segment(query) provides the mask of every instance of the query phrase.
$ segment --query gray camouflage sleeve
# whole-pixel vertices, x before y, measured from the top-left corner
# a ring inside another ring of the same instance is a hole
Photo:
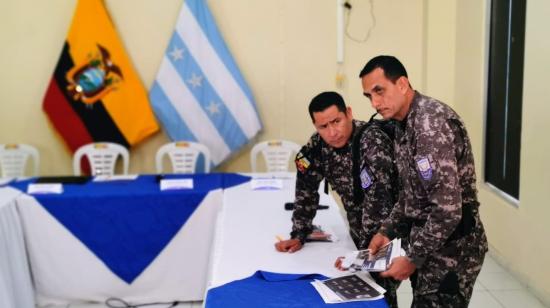
[[[408,225],[407,220],[405,216],[404,209],[404,203],[397,201],[396,202],[389,216],[383,221],[381,226],[378,232],[390,239],[399,238],[403,238],[408,236]]]
[[[316,214],[316,210],[319,202],[319,196],[318,191],[319,185],[323,178],[319,164],[319,154],[316,150],[318,147],[317,141],[312,137],[309,142],[305,145],[297,155],[295,162],[297,169],[297,175],[295,191],[294,211],[292,217],[292,231],[290,234],[291,238],[299,239],[303,243],[312,230],[312,221]]]
[[[393,142],[380,128],[374,127],[371,129],[367,129],[362,137],[361,144],[361,170],[364,181],[365,171],[372,175],[372,183],[368,188],[364,189],[365,194],[363,217],[363,229],[366,246],[378,231],[382,221],[389,216],[396,201],[396,183],[395,183],[397,171],[394,164]],[[364,188],[365,183],[362,184]]]
[[[442,117],[425,118],[417,129],[416,151],[415,159],[417,175],[426,193],[427,199],[427,209],[429,213],[425,224],[411,241],[411,248],[408,255],[419,268],[427,256],[441,248],[460,222],[462,213],[461,208],[462,204],[457,163],[455,153],[455,136],[450,126],[452,124]],[[425,117],[431,117],[428,113]]]

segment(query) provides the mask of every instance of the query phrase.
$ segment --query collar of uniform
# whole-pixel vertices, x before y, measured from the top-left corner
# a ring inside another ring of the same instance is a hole
[[[353,143],[353,141],[356,137],[356,135],[360,130],[360,129],[363,125],[367,124],[367,122],[359,120],[354,119],[352,122],[352,132],[349,139],[348,138],[347,145],[349,147],[351,147]]]
[[[418,102],[421,98],[423,94],[421,94],[415,90],[415,93],[408,112],[405,118],[401,121],[395,120],[396,130],[396,140],[401,140],[400,142],[405,141],[400,139],[403,135],[409,126],[411,126],[414,121],[415,113],[416,115],[416,110],[418,107]]]
[[[401,130],[405,130],[408,125],[407,124],[413,119],[414,119],[418,105],[419,100],[421,100],[422,94],[415,90],[415,93],[408,112],[406,117],[401,121],[396,121],[396,122]]]
[[[353,128],[352,127],[352,132],[348,141],[347,143],[350,147],[352,145],[353,141],[356,136],[355,136],[358,132],[360,127],[361,127],[366,124],[366,122],[354,119],[352,122]]]

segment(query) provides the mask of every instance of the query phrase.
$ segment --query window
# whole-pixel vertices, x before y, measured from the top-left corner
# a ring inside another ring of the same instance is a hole
[[[485,181],[513,198],[519,200],[519,182],[521,138],[521,124],[523,79],[524,47],[526,0],[492,0],[491,2],[488,88],[485,148]]]

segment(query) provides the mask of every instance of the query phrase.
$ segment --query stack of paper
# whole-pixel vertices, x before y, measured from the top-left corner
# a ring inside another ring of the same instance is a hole
[[[339,303],[353,301],[365,301],[381,299],[386,290],[374,282],[368,273],[363,272],[359,272],[354,274],[321,281],[317,280],[311,282],[326,303]]]

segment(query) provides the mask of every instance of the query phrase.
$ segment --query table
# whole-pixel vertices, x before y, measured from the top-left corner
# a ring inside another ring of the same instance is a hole
[[[223,198],[224,206],[218,217],[215,237],[213,245],[208,285],[209,289],[205,303],[206,307],[223,307],[224,299],[216,298],[215,303],[208,298],[213,292],[225,287],[232,287],[230,283],[256,275],[266,277],[265,273],[255,273],[258,271],[291,274],[320,274],[330,277],[339,276],[343,273],[335,269],[333,265],[336,258],[356,249],[348,232],[347,224],[344,220],[340,208],[331,196],[321,193],[320,203],[329,205],[329,210],[318,210],[314,223],[326,227],[330,227],[340,240],[333,243],[308,243],[300,250],[292,254],[277,252],[274,247],[277,235],[287,238],[291,227],[291,219],[292,211],[284,211],[284,203],[293,201],[295,176],[291,174],[282,175],[283,186],[282,190],[252,190],[249,182],[225,190]],[[232,306],[226,301],[234,298],[226,298],[225,305]],[[253,177],[258,177],[266,175],[253,175]]]
[[[294,188],[295,178],[294,174],[287,173],[279,177],[283,180],[283,190],[252,190],[249,182],[225,190],[223,198],[224,206],[218,218],[214,243],[209,287],[215,287],[225,283],[250,276],[258,270],[283,273],[316,273],[328,276],[334,276],[341,273],[332,266],[336,258],[356,248],[348,233],[348,229],[338,206],[331,196],[321,193],[320,203],[329,205],[329,210],[318,210],[314,223],[330,227],[336,234],[339,239],[337,243],[307,243],[302,250],[292,254],[278,253],[274,248],[277,235],[287,239],[292,226],[291,219],[292,211],[284,211],[284,203],[294,201]],[[256,178],[265,175],[255,174]]]
[[[25,232],[35,286],[37,304],[42,305],[89,301],[103,302],[107,297],[117,297],[129,302],[140,303],[201,300],[204,294],[208,261],[215,217],[223,203],[223,188],[249,180],[250,178],[233,174],[199,174],[172,176],[179,178],[193,178],[194,188],[190,190],[159,191],[158,177],[151,175],[143,175],[132,181],[90,182],[83,185],[64,185],[64,192],[59,195],[20,195],[16,201],[21,214],[22,224]],[[14,185],[26,192],[26,184]]]
[[[25,247],[23,232],[20,222],[19,215],[17,211],[15,199],[22,193],[10,187],[1,187],[0,190],[0,307],[35,308],[34,295]]]

